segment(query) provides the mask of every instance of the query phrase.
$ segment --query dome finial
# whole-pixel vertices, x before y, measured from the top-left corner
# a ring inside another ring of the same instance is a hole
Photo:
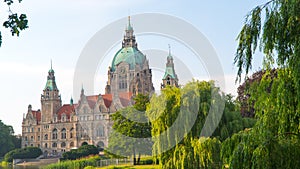
[[[130,14],[128,17],[128,25],[131,26],[130,19]]]
[[[127,29],[128,30],[132,31],[133,29],[131,25],[131,16],[129,14],[128,18],[128,22]]]

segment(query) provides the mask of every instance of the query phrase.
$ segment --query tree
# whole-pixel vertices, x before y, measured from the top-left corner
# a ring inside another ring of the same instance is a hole
[[[6,153],[15,148],[20,148],[20,139],[13,135],[14,133],[13,127],[8,125],[5,125],[0,119],[0,157],[3,157]]]
[[[224,162],[232,168],[296,168],[300,165],[298,159],[300,155],[300,88],[300,71],[299,67],[300,59],[300,47],[299,42],[300,25],[299,18],[300,12],[299,8],[300,0],[281,1],[283,0],[271,0],[265,4],[258,6],[251,11],[238,37],[239,43],[235,59],[235,63],[238,67],[238,79],[241,79],[241,74],[245,68],[246,75],[251,68],[254,53],[259,44],[264,54],[264,62],[263,64],[265,73],[257,86],[250,86],[250,93],[253,100],[255,101],[254,106],[255,114],[258,120],[253,129],[238,133],[225,141],[222,146],[222,155]],[[271,68],[277,65],[277,77],[272,77]],[[264,10],[265,16],[262,17]]]
[[[118,156],[133,156],[134,161],[134,165],[139,163],[141,154],[150,155],[152,146],[151,137],[151,123],[147,122],[147,118],[145,114],[146,106],[149,101],[149,96],[145,95],[138,94],[134,99],[135,102],[134,106],[127,107],[116,112],[112,115],[113,125],[113,130],[110,135],[109,138],[108,152],[112,153]]]
[[[194,81],[187,84],[181,89],[169,86],[163,90],[161,95],[158,96],[154,95],[151,99],[147,110],[147,114],[152,124],[152,136],[154,141],[153,150],[153,154],[159,161],[160,167],[165,168],[218,168],[221,166],[213,166],[220,161],[219,158],[220,141],[216,138],[211,139],[203,137],[204,133],[202,130],[206,120],[210,118],[208,114],[212,114],[211,124],[219,122],[215,118],[217,119],[218,113],[222,113],[221,104],[225,96],[221,94],[219,88],[215,87],[213,82],[198,81]],[[201,159],[206,159],[206,162],[205,162]],[[216,111],[212,109],[217,108]]]
[[[3,24],[3,25],[5,28],[9,28],[12,34],[12,36],[16,35],[19,36],[20,32],[25,29],[28,28],[28,22],[26,14],[21,14],[20,16],[16,13],[14,13],[11,9],[11,7],[14,2],[14,0],[4,0],[4,3],[6,3],[8,7],[8,18]],[[0,48],[2,43],[2,39],[1,30],[0,32]],[[18,0],[18,1],[20,4],[22,0]]]
[[[277,64],[279,68],[289,67],[295,81],[298,100],[300,97],[300,82],[300,71],[299,67],[300,59],[300,48],[299,44],[300,40],[299,34],[300,30],[300,26],[299,17],[300,11],[298,7],[300,6],[300,0],[294,0],[286,1],[280,0],[270,0],[270,1],[262,5],[256,7],[247,15],[245,23],[241,31],[238,36],[239,43],[234,61],[238,68],[237,74],[239,81],[244,70],[247,75],[252,66],[253,55],[259,45],[261,50],[264,53],[263,58],[264,62],[263,64],[265,68],[269,68]]]
[[[256,86],[258,86],[263,76],[266,72],[265,70],[261,70],[254,73],[249,77],[238,87],[237,92],[238,94],[237,99],[240,105],[240,107],[241,115],[244,117],[254,117],[255,115],[254,105],[255,101],[252,97],[251,99],[251,93],[250,89],[255,90],[256,90]],[[271,78],[273,78],[277,77],[277,73],[276,69],[272,69],[271,71],[270,69],[270,74]],[[271,86],[266,90],[266,92],[270,92]]]

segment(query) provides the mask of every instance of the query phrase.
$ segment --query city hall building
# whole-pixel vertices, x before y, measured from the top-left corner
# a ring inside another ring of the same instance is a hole
[[[152,79],[152,72],[149,66],[149,62],[145,55],[139,50],[129,16],[122,44],[122,48],[114,55],[111,65],[108,69],[108,77],[107,84],[105,88],[105,94],[86,96],[82,87],[79,102],[74,103],[72,97],[69,104],[62,104],[60,93],[56,83],[54,70],[52,68],[52,64],[48,74],[46,84],[43,90],[40,98],[41,102],[41,109],[35,110],[29,104],[27,112],[23,119],[22,126],[22,148],[32,146],[41,148],[45,155],[59,155],[64,152],[77,148],[84,144],[91,144],[103,148],[107,146],[109,141],[109,134],[113,123],[111,119],[110,115],[122,108],[132,105],[133,98],[138,94],[151,94],[154,90]],[[161,89],[168,85],[178,87],[178,78],[175,72],[174,67],[173,58],[170,52],[168,53],[165,73],[162,79]]]

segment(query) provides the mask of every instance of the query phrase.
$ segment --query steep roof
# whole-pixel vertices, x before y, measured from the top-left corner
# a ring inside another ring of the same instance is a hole
[[[65,104],[58,110],[57,114],[58,120],[61,120],[62,115],[65,114],[66,114],[67,119],[70,119],[71,114],[74,112],[75,112],[75,110],[76,104],[71,105],[69,104]]]
[[[94,108],[95,105],[97,101],[99,96],[97,95],[94,95],[90,96],[86,96],[86,98],[88,102],[90,108]]]
[[[121,92],[123,93],[119,93],[119,98],[121,102],[122,106],[127,107],[125,106],[129,106],[131,101],[131,97],[133,96],[132,92]]]
[[[41,122],[41,111],[39,110],[35,111],[33,110],[31,111],[33,116],[39,124],[40,120]]]
[[[111,106],[112,100],[112,94],[106,94],[102,95],[103,100],[106,107],[109,108]]]

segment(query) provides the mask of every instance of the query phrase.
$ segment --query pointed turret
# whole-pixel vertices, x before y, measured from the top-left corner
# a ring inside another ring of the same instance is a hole
[[[130,16],[128,16],[128,25],[126,26],[124,38],[122,44],[122,48],[133,47],[137,47],[137,45],[135,37],[133,34],[134,30],[133,32],[133,28],[130,21]]]
[[[161,84],[161,88],[165,88],[167,85],[172,86],[178,87],[178,78],[176,73],[175,72],[174,66],[173,57],[171,54],[171,48],[169,44],[169,53],[167,57],[167,61],[166,66],[165,73],[162,80],[164,82]]]
[[[73,98],[71,96],[70,103],[71,107],[73,104]]]
[[[49,71],[48,72],[47,80],[46,85],[41,96],[42,114],[42,122],[50,122],[53,120],[53,116],[61,106],[61,97],[59,93],[59,91],[56,84],[54,73],[54,71],[52,67],[52,60],[51,62],[51,66]]]
[[[54,73],[55,73],[52,67],[52,60],[51,62],[51,66],[48,72],[47,80],[46,85],[44,89],[45,90],[49,89],[47,90],[51,91],[58,90],[55,80],[55,76]]]

